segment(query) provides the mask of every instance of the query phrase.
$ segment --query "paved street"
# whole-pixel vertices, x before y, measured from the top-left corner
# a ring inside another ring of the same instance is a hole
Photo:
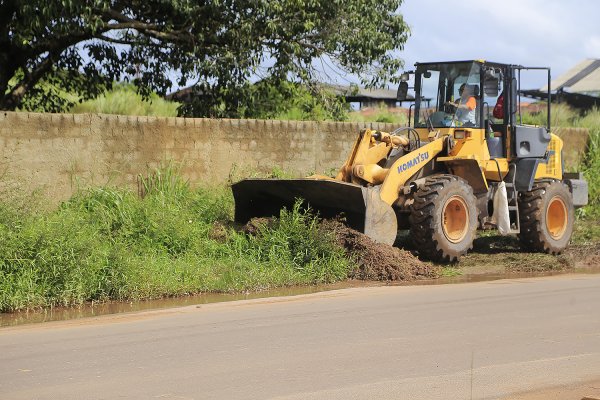
[[[392,286],[348,289],[311,295],[232,302],[30,325],[0,329],[0,399],[261,399],[463,399],[532,398],[543,389],[556,394],[537,398],[580,398],[584,395],[600,397],[600,275],[568,275],[556,277],[506,280],[465,284],[426,286]]]

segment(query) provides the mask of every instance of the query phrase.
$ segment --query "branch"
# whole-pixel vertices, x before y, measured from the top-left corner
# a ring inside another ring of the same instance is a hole
[[[133,41],[123,40],[118,39],[109,37],[104,35],[99,35],[97,38],[110,43],[125,45],[131,45],[135,44]]]
[[[107,17],[118,22],[116,23],[105,25],[110,30],[135,29],[152,37],[158,39],[179,42],[177,41],[193,42],[193,36],[186,29],[174,30],[170,32],[164,32],[160,30],[161,26],[156,24],[146,23],[128,17],[121,13],[114,10],[109,10],[103,13]]]
[[[24,78],[7,93],[4,97],[16,105],[19,105],[26,92],[38,82],[52,67],[54,63],[53,59],[55,55],[51,53],[31,72],[27,73],[27,70],[23,66],[25,73],[26,71]]]
[[[94,36],[91,31],[81,31],[60,37],[53,37],[43,42],[28,46],[24,51],[26,55],[25,59],[33,59],[45,53],[52,53],[57,55],[69,47],[83,41],[94,38]]]

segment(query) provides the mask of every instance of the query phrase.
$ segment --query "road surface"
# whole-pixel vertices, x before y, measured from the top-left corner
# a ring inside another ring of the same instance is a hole
[[[242,301],[29,325],[0,329],[0,399],[393,399],[580,399],[584,396],[600,397],[600,275],[571,275],[556,277],[431,286],[392,286],[348,289],[301,296]]]

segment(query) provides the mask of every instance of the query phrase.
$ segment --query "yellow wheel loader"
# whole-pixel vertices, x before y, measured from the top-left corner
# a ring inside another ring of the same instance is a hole
[[[587,184],[578,173],[563,173],[562,151],[563,141],[550,132],[550,69],[497,63],[476,60],[451,62],[417,63],[414,70],[402,74],[398,94],[398,101],[406,101],[410,77],[414,75],[414,115],[410,106],[409,125],[389,133],[366,129],[360,132],[348,157],[336,177],[314,176],[302,179],[245,179],[233,185],[236,222],[244,223],[253,217],[279,215],[280,208],[291,207],[299,197],[324,219],[342,214],[347,224],[381,243],[394,244],[398,229],[410,229],[410,235],[420,256],[435,261],[454,262],[471,249],[477,229],[497,229],[503,234],[518,234],[525,250],[558,254],[568,245],[573,231],[574,208],[587,204]],[[547,126],[522,125],[519,90],[522,70],[546,71],[548,81]]]

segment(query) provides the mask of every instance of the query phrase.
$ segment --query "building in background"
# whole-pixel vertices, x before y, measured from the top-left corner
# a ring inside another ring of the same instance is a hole
[[[552,100],[566,103],[572,107],[584,111],[596,106],[600,106],[600,59],[586,59],[576,65],[563,74],[552,80],[551,84]],[[522,90],[521,94],[529,98],[544,100],[547,98],[547,85],[539,89],[529,90]]]

